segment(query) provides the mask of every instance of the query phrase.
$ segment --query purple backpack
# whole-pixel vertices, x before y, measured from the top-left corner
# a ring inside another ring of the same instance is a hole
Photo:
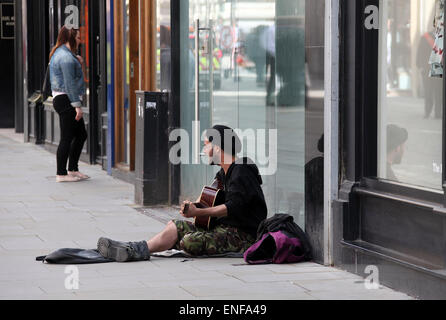
[[[305,261],[305,255],[301,245],[301,241],[297,238],[288,236],[283,231],[278,231],[276,232],[269,232],[263,235],[263,237],[246,251],[244,255],[244,260],[250,264],[270,264],[295,263]]]

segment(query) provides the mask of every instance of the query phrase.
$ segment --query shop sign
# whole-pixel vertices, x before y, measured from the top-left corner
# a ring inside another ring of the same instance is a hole
[[[15,23],[14,4],[12,3],[2,3],[0,6],[1,28],[0,32],[1,34],[1,38],[2,40],[13,39],[15,38]]]

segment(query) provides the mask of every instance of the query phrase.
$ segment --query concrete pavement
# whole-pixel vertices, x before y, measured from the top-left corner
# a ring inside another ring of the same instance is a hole
[[[0,130],[0,299],[120,299],[227,300],[259,299],[266,300],[365,299],[412,299],[406,295],[382,286],[378,289],[367,289],[363,279],[350,273],[312,263],[252,266],[246,265],[242,259],[221,258],[217,259],[154,258],[149,262],[120,264],[116,263],[78,266],[74,270],[63,266],[47,265],[35,261],[36,256],[44,255],[61,248],[95,248],[98,238],[104,236],[120,240],[131,241],[147,239],[160,231],[168,220],[177,215],[177,208],[138,208],[133,204],[134,186],[108,176],[100,167],[81,164],[81,170],[93,178],[89,181],[71,184],[55,184],[56,157],[38,146],[22,143],[23,136],[14,134],[12,130]],[[79,288],[71,286],[77,271]]]

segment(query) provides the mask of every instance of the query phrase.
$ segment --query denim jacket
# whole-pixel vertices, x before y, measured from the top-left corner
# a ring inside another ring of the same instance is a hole
[[[75,107],[82,107],[81,99],[85,92],[85,86],[84,77],[81,64],[72,52],[64,45],[63,45],[57,49],[52,57],[50,64],[50,74],[51,88],[53,92],[63,92],[67,94],[72,106]]]

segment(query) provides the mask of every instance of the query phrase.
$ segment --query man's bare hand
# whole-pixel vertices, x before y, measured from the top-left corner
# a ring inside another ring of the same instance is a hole
[[[186,201],[182,204],[180,213],[183,217],[187,218],[191,218],[196,217],[198,212],[198,208],[193,203],[189,201]]]

